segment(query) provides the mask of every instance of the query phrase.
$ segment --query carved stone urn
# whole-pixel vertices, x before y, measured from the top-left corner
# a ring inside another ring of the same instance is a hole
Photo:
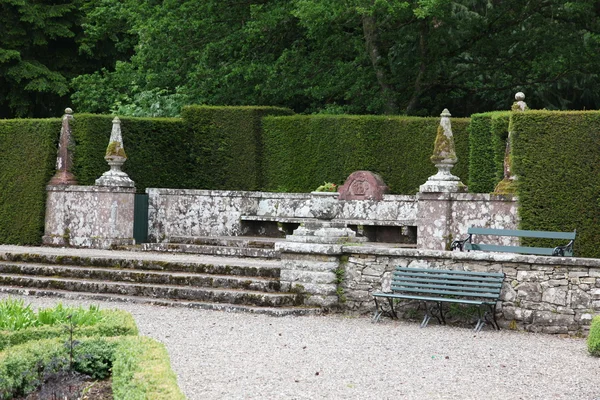
[[[311,194],[311,202],[310,206],[312,215],[318,219],[330,220],[336,217],[339,211],[338,192],[322,192],[313,191]]]

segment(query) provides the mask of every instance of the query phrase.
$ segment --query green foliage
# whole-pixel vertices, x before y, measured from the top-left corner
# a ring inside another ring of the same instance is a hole
[[[520,228],[534,230],[563,231],[578,230],[574,248],[575,256],[600,258],[600,179],[600,112],[564,112],[528,111],[523,113],[514,113],[512,117],[513,141],[513,167],[518,178],[517,185],[520,206],[519,213],[521,221]],[[552,247],[552,243],[529,239],[525,244]]]
[[[353,172],[359,170],[369,170],[380,174],[392,193],[405,194],[415,194],[418,187],[437,171],[430,160],[440,118],[361,116],[337,116],[320,115],[314,116],[269,117],[263,119],[264,141],[264,189],[272,191],[283,188],[292,192],[309,192],[324,181],[343,182]],[[468,119],[451,119],[458,162],[452,172],[463,179],[467,176],[468,160],[468,135],[466,131]]]
[[[335,183],[329,182],[324,182],[324,183],[315,189],[314,191],[319,192],[336,192],[337,190],[337,186]]]
[[[490,112],[492,113],[477,114],[471,115],[471,121],[468,128],[469,134],[469,182],[468,187],[470,193],[489,193],[493,192],[496,185],[503,177],[503,165],[510,112]]]
[[[589,350],[590,354],[595,356],[600,357],[600,315],[593,318],[590,328],[589,334],[587,340],[588,352]]]
[[[98,317],[94,317],[95,321],[93,324],[88,319],[87,324],[79,324],[74,327],[74,333],[75,337],[79,338],[96,336],[101,337],[110,337],[124,335],[135,335],[139,332],[133,318],[129,313],[119,310],[101,310]],[[34,323],[29,326],[16,330],[4,327],[0,331],[0,350],[12,346],[30,341],[59,337],[64,338],[68,338],[68,331],[65,327],[67,323],[67,318],[61,318],[62,322],[57,322],[53,325],[37,325]],[[35,314],[29,317],[31,321],[36,321]],[[75,322],[79,323],[78,317],[74,317]],[[81,310],[87,315],[87,310]]]
[[[184,187],[203,189],[258,190],[262,187],[262,161],[263,157],[262,130],[262,120],[264,116],[273,115],[288,115],[292,114],[291,110],[266,107],[221,107],[191,106],[185,108],[182,112],[184,123],[189,136],[186,144],[187,154],[190,158],[190,167],[186,172]]]
[[[152,339],[145,337],[127,337],[120,341],[115,353],[115,360],[113,366],[113,388],[114,398],[118,400],[173,400],[186,399],[177,385],[176,377],[171,368],[169,362],[169,357],[164,345]]]
[[[115,349],[118,344],[113,341],[108,341],[104,339],[93,339],[80,342],[76,342],[74,347],[73,362],[71,368],[78,372],[85,374],[95,379],[106,379],[110,374],[115,356]]]
[[[18,120],[0,120],[0,150],[2,154],[0,161],[0,243],[10,244],[33,245],[40,244],[44,226],[45,205],[46,197],[45,187],[54,172],[56,157],[56,146],[60,131],[61,123],[59,119],[48,119],[28,120],[20,119]]]

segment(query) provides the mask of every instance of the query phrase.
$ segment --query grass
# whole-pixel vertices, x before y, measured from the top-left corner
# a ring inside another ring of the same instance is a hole
[[[99,322],[103,317],[98,306],[90,305],[88,309],[81,307],[65,307],[60,303],[54,307],[50,308],[41,308],[37,312],[32,309],[30,304],[25,304],[23,300],[10,298],[0,301],[0,330],[11,331],[15,331],[33,327],[48,326],[70,323],[77,325],[93,325]],[[71,323],[68,319],[71,318]]]

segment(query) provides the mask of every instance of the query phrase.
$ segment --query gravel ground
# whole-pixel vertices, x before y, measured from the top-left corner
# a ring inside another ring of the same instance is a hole
[[[13,296],[22,298],[35,306],[50,306],[61,301],[66,305],[98,304],[103,308],[119,308],[132,312],[142,333],[166,344],[180,386],[189,399],[414,399],[600,399],[600,359],[589,356],[584,339],[507,331],[485,330],[477,334],[467,329],[433,325],[419,330],[418,323],[386,320],[378,324],[371,324],[369,318],[341,316],[291,317],[274,317],[124,303],[76,301],[60,299]],[[0,293],[0,299],[8,296]]]

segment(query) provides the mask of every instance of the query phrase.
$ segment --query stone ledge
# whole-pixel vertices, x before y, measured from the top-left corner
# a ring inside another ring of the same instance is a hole
[[[45,189],[49,192],[67,192],[100,193],[135,193],[136,191],[135,187],[126,187],[104,186],[91,186],[69,185],[48,185]]]

